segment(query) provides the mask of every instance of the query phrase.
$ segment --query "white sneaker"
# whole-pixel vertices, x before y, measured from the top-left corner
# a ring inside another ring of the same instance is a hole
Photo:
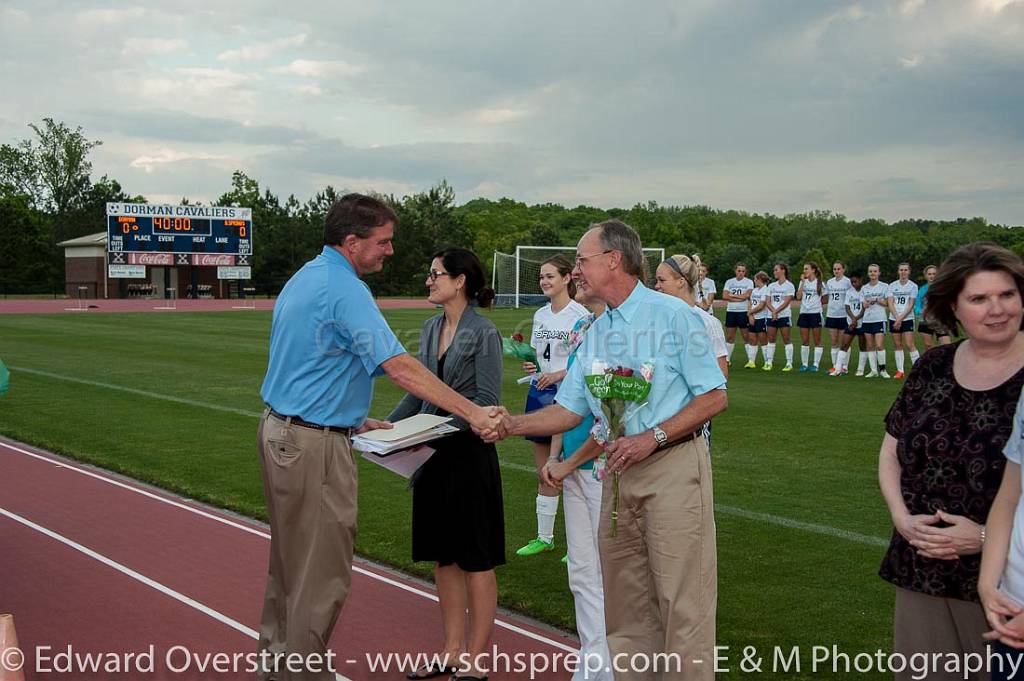
[[[880,373],[881,377],[885,379],[889,379],[892,377],[884,370],[883,369]]]
[[[840,372],[835,368],[837,367],[833,367],[829,369],[828,374],[830,376],[835,376],[839,374]]]
[[[855,376],[859,377],[863,377],[864,375],[864,371],[860,369],[858,369],[855,374]]]
[[[876,371],[870,371],[866,376],[866,378],[872,378],[879,377],[880,374]]]

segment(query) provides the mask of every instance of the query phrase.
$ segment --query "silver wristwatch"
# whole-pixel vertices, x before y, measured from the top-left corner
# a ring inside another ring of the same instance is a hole
[[[659,447],[664,445],[668,443],[668,437],[666,433],[663,429],[656,425],[652,430],[654,437]]]

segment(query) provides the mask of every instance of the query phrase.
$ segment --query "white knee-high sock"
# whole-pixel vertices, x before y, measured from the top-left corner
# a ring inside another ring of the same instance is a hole
[[[868,357],[870,353],[867,351],[860,351],[859,354],[858,367],[858,371],[862,373],[864,372]],[[852,352],[852,349],[849,351]]]
[[[886,370],[886,350],[876,350],[875,353],[880,371]]]
[[[538,525],[538,538],[549,543],[553,543],[554,525],[559,503],[559,496],[547,497],[549,496],[538,495],[536,502]]]
[[[823,353],[823,348],[819,346],[814,349],[814,361],[813,366],[820,366],[821,360]]]
[[[762,347],[763,348],[766,364],[772,364],[773,362],[776,349],[776,343],[770,343]]]
[[[802,345],[800,346],[801,358],[801,364],[805,366],[808,364],[810,350],[809,346]]]
[[[831,366],[836,367],[841,365],[837,363],[839,356],[842,351],[835,347],[831,347],[830,352]]]
[[[835,350],[833,351],[833,366],[838,372],[843,369],[849,358],[849,351]]]
[[[735,345],[736,344],[732,343],[726,342],[727,358],[727,361],[731,361],[731,358]]]
[[[903,350],[896,350],[895,358],[895,362],[896,368],[898,372],[904,372],[904,363],[905,359]]]
[[[876,351],[867,350],[866,353],[868,357],[870,364],[871,373],[877,373],[878,369],[878,356]]]
[[[794,351],[794,347],[792,343],[785,345],[785,351],[786,361],[788,365],[792,365]]]
[[[749,343],[745,344],[745,348],[748,362],[752,362],[756,360],[757,346]]]
[[[916,350],[910,352],[911,365],[915,364],[918,360],[920,357],[920,353]]]

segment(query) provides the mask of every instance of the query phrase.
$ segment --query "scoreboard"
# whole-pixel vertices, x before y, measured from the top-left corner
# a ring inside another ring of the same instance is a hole
[[[121,253],[220,254],[238,256],[252,255],[252,212],[250,208],[183,205],[119,203],[107,203],[107,217],[108,253]]]

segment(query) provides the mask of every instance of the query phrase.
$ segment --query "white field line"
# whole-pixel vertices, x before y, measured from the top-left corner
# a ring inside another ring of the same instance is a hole
[[[786,528],[814,533],[872,546],[887,546],[890,542],[886,539],[862,534],[827,525],[806,522],[780,516],[719,504],[715,504],[716,513],[767,523]],[[158,400],[169,401],[203,409],[225,412],[258,419],[262,413],[166,395],[118,385],[63,375],[24,367],[10,366],[12,370],[68,382],[130,393]],[[525,472],[535,476],[535,470],[532,466],[498,460],[502,468]]]

